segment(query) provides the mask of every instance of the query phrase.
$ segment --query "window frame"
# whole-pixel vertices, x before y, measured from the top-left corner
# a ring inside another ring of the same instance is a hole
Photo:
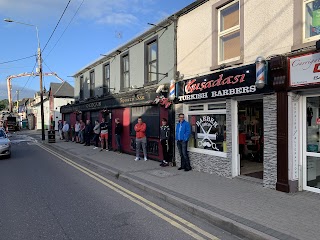
[[[155,84],[159,82],[159,74],[156,74],[156,80],[152,81],[149,80],[149,68],[150,64],[149,57],[150,53],[149,50],[149,46],[154,43],[156,43],[157,47],[156,60],[156,73],[160,72],[159,71],[159,47],[158,36],[154,36],[147,41],[146,40],[144,48],[145,50],[145,78],[144,85],[150,85]]]
[[[79,79],[80,83],[79,84],[80,87],[79,92],[79,99],[82,100],[84,99],[84,77],[82,74]]]
[[[306,18],[305,11],[306,13],[306,6],[307,4],[312,2],[316,0],[303,0],[302,5],[302,43],[306,43],[318,40],[320,39],[320,34],[316,36],[306,38],[308,37],[305,36],[306,30],[306,26],[305,22]]]
[[[227,118],[227,106],[226,101],[221,101],[217,102],[203,103],[204,109],[205,110],[197,111],[190,111],[189,108],[190,106],[197,105],[201,105],[200,103],[188,104],[184,104],[183,111],[185,115],[185,119],[189,119],[189,116],[196,115],[216,114],[222,114],[226,115],[226,120]],[[227,158],[227,152],[214,151],[210,150],[202,149],[191,147],[189,145],[188,150],[191,152],[199,153],[209,155],[220,157]],[[215,104],[218,105],[225,104],[225,109],[208,110],[208,106],[211,104]],[[226,131],[227,133],[227,128]]]
[[[295,26],[293,29],[293,44],[291,48],[291,51],[300,50],[298,49],[309,47],[314,47],[317,40],[320,40],[320,35],[309,38],[308,37],[309,41],[305,41],[305,4],[312,1],[308,0],[294,0],[293,5],[293,26]]]
[[[90,91],[89,95],[91,98],[95,96],[95,70],[91,70],[89,73],[90,89],[89,87]]]
[[[121,78],[120,87],[120,91],[125,91],[129,89],[130,89],[130,57],[129,52],[128,52],[121,54],[121,68],[120,66],[121,75],[120,80]],[[128,88],[124,88],[124,74],[127,73],[128,73],[129,78],[128,81]],[[128,58],[128,71],[124,72],[124,61],[123,63],[124,58],[128,57],[126,58]]]
[[[213,31],[212,40],[212,65],[209,69],[212,71],[220,69],[220,65],[236,65],[244,63],[244,0],[222,0],[212,5],[212,33]],[[224,31],[224,36],[231,33],[235,33],[238,29],[240,33],[240,56],[235,58],[228,59],[220,62],[220,37],[219,33],[220,25],[220,11],[236,3],[237,1],[239,5],[239,27],[233,27],[229,29]]]
[[[232,58],[225,60],[220,60],[221,58],[221,50],[222,45],[221,42],[221,38],[230,34],[233,34],[239,31],[240,32],[240,2],[238,1],[233,1],[235,2],[231,2],[222,7],[218,9],[218,64],[223,64],[225,63],[239,60],[241,54],[237,57]],[[231,7],[232,6],[236,4],[238,4],[239,6],[239,24],[228,29],[221,31],[221,12],[227,8]],[[240,48],[242,47],[240,46],[239,46]]]
[[[106,95],[110,94],[110,62],[108,62],[104,64],[103,67],[103,94]],[[106,69],[107,65],[109,69],[109,75],[107,79]]]

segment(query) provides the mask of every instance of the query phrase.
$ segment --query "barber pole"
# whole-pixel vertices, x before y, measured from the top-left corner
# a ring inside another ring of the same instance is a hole
[[[265,86],[266,68],[266,61],[263,57],[259,56],[256,60],[256,80],[255,84],[258,89],[260,89],[264,87]]]
[[[174,100],[175,98],[175,80],[171,80],[170,82],[169,97],[170,100]]]

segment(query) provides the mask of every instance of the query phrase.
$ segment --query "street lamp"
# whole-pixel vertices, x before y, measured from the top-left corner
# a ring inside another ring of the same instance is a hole
[[[11,23],[13,22],[16,23],[34,27],[36,28],[37,40],[38,41],[37,56],[38,67],[37,72],[39,74],[40,82],[40,92],[41,110],[41,120],[42,136],[42,140],[45,140],[44,120],[44,116],[43,99],[42,74],[42,64],[41,51],[39,38],[38,27],[35,25],[25,23],[12,20],[13,19],[4,19],[4,21]]]

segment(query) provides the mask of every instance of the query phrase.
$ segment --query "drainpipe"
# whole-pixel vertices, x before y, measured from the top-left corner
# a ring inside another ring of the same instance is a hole
[[[176,166],[175,155],[175,114],[175,100],[173,100],[172,103],[169,114],[170,114],[170,121],[171,125],[170,129],[173,129],[171,130],[172,154],[172,162],[173,166]],[[178,18],[176,14],[173,16],[174,32],[174,67],[173,72],[174,80],[177,81],[177,38],[177,24]]]

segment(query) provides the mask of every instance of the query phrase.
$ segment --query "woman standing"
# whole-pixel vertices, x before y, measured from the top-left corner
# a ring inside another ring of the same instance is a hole
[[[160,139],[162,148],[163,156],[163,160],[160,165],[160,166],[165,167],[165,166],[169,166],[169,142],[170,132],[170,128],[169,126],[166,118],[163,118],[162,121],[162,125],[160,128]]]
[[[95,125],[93,129],[94,133],[94,135],[95,147],[92,149],[97,149],[98,147],[100,132],[100,124],[98,120],[96,120],[95,123]]]

